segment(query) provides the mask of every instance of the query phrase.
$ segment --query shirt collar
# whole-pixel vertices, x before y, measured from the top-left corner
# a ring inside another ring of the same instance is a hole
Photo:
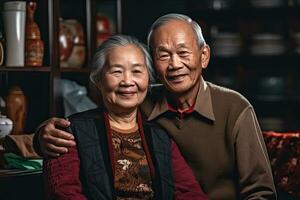
[[[212,105],[212,102],[210,89],[207,84],[201,76],[200,81],[200,85],[196,99],[195,105],[194,107],[194,111],[207,118],[215,122],[215,118]],[[154,107],[147,120],[149,121],[168,111],[169,110],[168,105],[167,99],[165,94],[164,97],[165,98],[161,98],[155,103]]]

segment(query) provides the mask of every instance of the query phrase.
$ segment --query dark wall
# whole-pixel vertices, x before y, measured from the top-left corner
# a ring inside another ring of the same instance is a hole
[[[156,0],[124,0],[122,5],[123,9],[122,8],[123,22],[123,33],[126,34],[132,35],[144,42],[146,41],[147,34],[152,23],[159,17],[165,14],[170,13],[174,13],[188,14],[187,9],[187,1],[181,0],[160,0],[162,1]]]

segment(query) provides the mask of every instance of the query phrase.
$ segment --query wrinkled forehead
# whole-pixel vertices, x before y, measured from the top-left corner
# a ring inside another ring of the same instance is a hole
[[[156,29],[153,32],[151,40],[151,48],[152,52],[155,51],[160,48],[167,48],[174,47],[178,48],[184,46],[198,46],[198,41],[195,33],[191,25],[187,22],[176,20],[178,21],[172,21],[168,22],[165,24],[160,26]]]
[[[171,42],[179,37],[192,40],[191,39],[195,40],[196,43],[197,41],[196,33],[194,31],[191,23],[179,20],[172,20],[167,22],[166,22],[153,30],[150,40],[150,42],[151,48],[155,48],[163,41],[167,41]]]
[[[134,44],[125,44],[127,45],[122,45],[116,46],[111,48],[106,52],[105,61],[106,68],[111,66],[112,65],[124,65],[128,64],[133,65],[145,65],[146,63],[146,58],[145,54],[142,49],[138,46]]]

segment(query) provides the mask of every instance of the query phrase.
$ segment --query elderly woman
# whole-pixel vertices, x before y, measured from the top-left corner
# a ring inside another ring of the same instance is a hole
[[[104,105],[95,110],[91,110],[73,115],[69,119],[71,123],[70,131],[75,135],[77,147],[71,148],[68,153],[64,154],[57,158],[46,159],[44,163],[44,174],[48,199],[63,199],[77,200],[86,199],[94,200],[107,199],[159,199],[163,200],[174,199],[206,199],[192,173],[182,157],[175,144],[163,130],[156,125],[143,123],[138,107],[143,101],[147,93],[149,82],[153,80],[150,55],[143,45],[131,37],[117,34],[102,44],[95,54],[93,70],[90,77],[101,93]]]

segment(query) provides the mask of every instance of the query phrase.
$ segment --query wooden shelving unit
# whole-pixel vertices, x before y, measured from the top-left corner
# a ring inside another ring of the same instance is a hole
[[[93,94],[95,90],[89,82],[89,75],[92,63],[92,59],[96,48],[96,21],[97,5],[105,2],[109,2],[115,6],[115,13],[117,21],[115,23],[117,27],[117,32],[121,33],[121,0],[77,0],[79,1],[66,0],[62,1],[58,0],[41,0],[37,2],[37,8],[35,14],[35,20],[40,28],[41,36],[45,46],[44,53],[43,66],[37,67],[26,66],[22,67],[14,67],[0,66],[0,96],[5,97],[8,88],[14,85],[20,86],[28,99],[28,106],[26,126],[26,131],[29,133],[33,132],[37,125],[51,116],[63,117],[62,94],[60,86],[60,79],[67,78],[78,82],[87,88],[91,97],[98,96]],[[60,67],[59,36],[59,21],[60,17],[67,19],[75,19],[79,21],[84,29],[85,41],[85,61],[84,66],[80,68],[74,67]],[[2,0],[1,4],[7,0]]]

